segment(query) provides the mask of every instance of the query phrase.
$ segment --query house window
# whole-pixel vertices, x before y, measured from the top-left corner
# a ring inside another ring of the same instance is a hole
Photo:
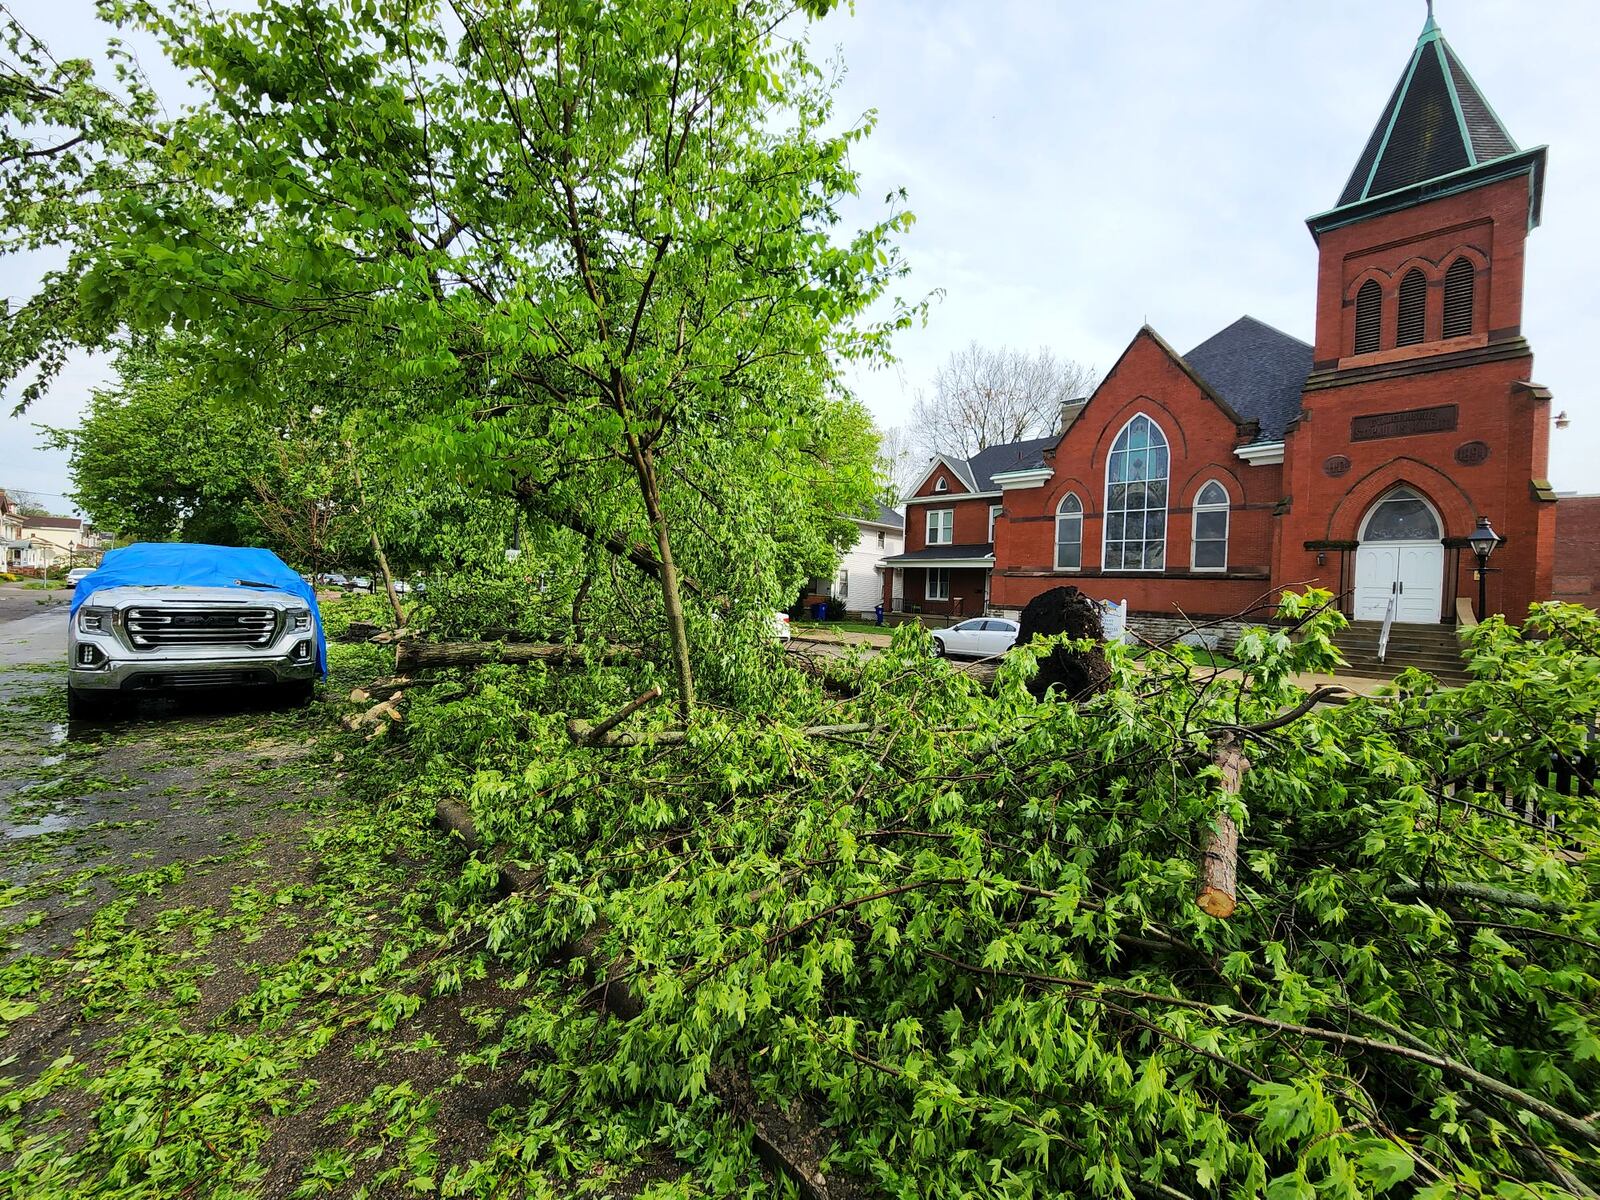
[[[881,549],[885,549],[885,536],[884,532],[880,531],[876,534],[877,548]]]
[[[927,527],[926,545],[952,544],[953,539],[953,510],[932,510],[927,513]]]
[[[1214,480],[1206,483],[1197,494],[1193,507],[1193,528],[1192,565],[1195,570],[1225,570],[1227,565],[1227,549],[1230,501],[1227,493],[1220,483]]]
[[[1167,440],[1155,422],[1141,412],[1128,422],[1115,440],[1107,463],[1103,566],[1105,570],[1164,571],[1169,451]]]
[[[945,568],[928,568],[925,594],[925,598],[929,600],[948,600],[950,595],[949,588],[949,570]]]
[[[992,543],[994,540],[994,531],[997,518],[1002,513],[1003,505],[989,505],[988,531],[987,540]]]
[[[1359,290],[1356,303],[1355,334],[1354,354],[1372,353],[1381,348],[1381,327],[1382,291],[1377,281],[1369,280]]]
[[[1424,339],[1427,286],[1425,277],[1420,269],[1413,268],[1402,281],[1399,293],[1399,309],[1396,346],[1419,345]]]
[[[1058,505],[1056,521],[1055,552],[1055,566],[1057,570],[1079,570],[1081,566],[1082,530],[1083,512],[1081,500],[1074,494],[1069,492]]]
[[[837,588],[835,596],[839,598],[844,598],[848,596],[849,588],[849,580],[848,571],[842,569],[838,577]]]
[[[1474,266],[1466,257],[1457,257],[1445,275],[1444,298],[1443,337],[1450,338],[1464,336],[1472,333],[1474,298]]]
[[[940,493],[948,492],[948,483],[946,478],[942,475],[936,481],[934,491]]]

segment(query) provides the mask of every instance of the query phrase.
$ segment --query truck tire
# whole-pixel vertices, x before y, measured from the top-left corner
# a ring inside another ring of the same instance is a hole
[[[116,714],[119,698],[114,692],[88,691],[73,688],[69,685],[67,689],[67,708],[69,720],[109,720]]]
[[[310,704],[314,697],[315,681],[296,681],[279,685],[278,691],[283,707],[302,708]]]

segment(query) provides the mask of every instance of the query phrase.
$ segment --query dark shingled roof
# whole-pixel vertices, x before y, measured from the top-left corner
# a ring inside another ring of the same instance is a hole
[[[1288,424],[1299,415],[1303,388],[1312,366],[1313,347],[1250,316],[1244,316],[1182,356],[1192,369],[1242,417],[1259,422],[1259,441],[1277,441],[1283,439]]]
[[[1454,52],[1430,15],[1413,53],[1335,207],[1341,208],[1519,153],[1516,144]]]
[[[913,564],[927,561],[964,560],[976,560],[990,558],[993,554],[993,544],[989,543],[952,545],[944,544],[932,546],[922,550],[905,553],[880,560],[889,565]]]
[[[967,468],[973,479],[975,491],[997,490],[992,477],[996,474],[1045,466],[1043,452],[1053,447],[1061,436],[1057,433],[1049,436],[989,447],[966,461]]]
[[[855,519],[904,530],[904,517],[894,509],[879,502],[868,506],[861,511]]]

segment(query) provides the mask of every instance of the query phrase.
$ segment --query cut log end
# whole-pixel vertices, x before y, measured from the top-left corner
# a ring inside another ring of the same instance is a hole
[[[1236,909],[1237,881],[1238,826],[1228,811],[1219,811],[1203,842],[1200,863],[1200,884],[1196,900],[1198,906],[1210,916],[1223,919],[1230,917]],[[1232,741],[1225,741],[1217,747],[1214,761],[1220,770],[1225,802],[1237,799],[1249,762]]]

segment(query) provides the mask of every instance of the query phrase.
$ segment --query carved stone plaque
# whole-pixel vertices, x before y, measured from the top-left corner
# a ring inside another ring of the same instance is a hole
[[[1473,466],[1480,465],[1489,459],[1491,452],[1491,448],[1485,441],[1475,440],[1463,444],[1454,451],[1454,458],[1457,463],[1464,466]]]
[[[1452,431],[1457,428],[1458,410],[1457,405],[1442,405],[1433,407],[1353,417],[1351,423],[1351,441],[1362,441],[1409,436],[1428,433]]]
[[[1326,475],[1336,478],[1345,474],[1351,469],[1351,460],[1343,455],[1333,455],[1324,460],[1323,469]]]

